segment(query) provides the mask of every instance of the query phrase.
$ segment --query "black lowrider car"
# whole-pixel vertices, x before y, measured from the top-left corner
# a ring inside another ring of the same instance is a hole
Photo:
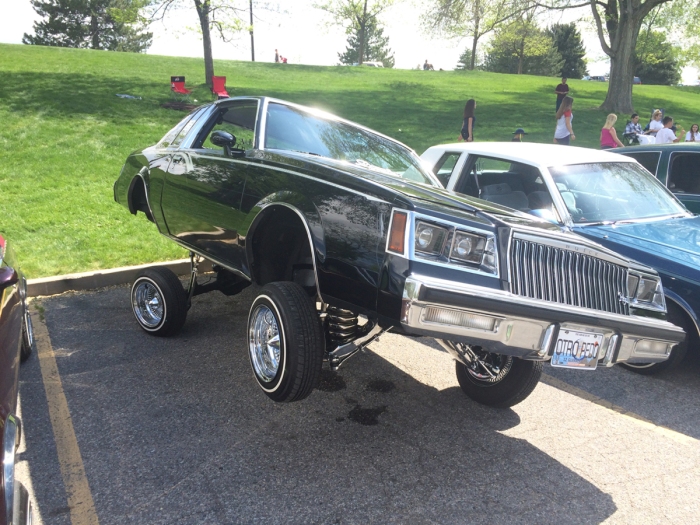
[[[19,364],[31,356],[33,345],[33,332],[26,302],[26,280],[17,266],[11,249],[4,237],[0,235],[0,419],[0,430],[2,450],[2,490],[0,496],[0,525],[23,525],[31,522],[31,504],[26,490],[15,478],[15,455],[20,442],[21,424],[16,414],[19,380]]]
[[[457,359],[457,375],[463,391],[475,400],[493,406],[510,406],[526,398],[538,383],[544,360],[558,366],[582,369],[628,361],[659,362],[666,359],[673,346],[684,338],[683,330],[665,321],[663,312],[650,311],[629,300],[628,278],[651,279],[662,294],[657,272],[547,223],[501,206],[445,191],[413,151],[386,136],[314,109],[264,97],[244,97],[219,101],[193,111],[155,145],[130,154],[114,187],[115,200],[135,214],[142,211],[162,233],[192,252],[192,277],[186,291],[173,273],[157,268],[146,269],[135,280],[131,293],[133,311],[140,326],[152,335],[173,335],[185,320],[191,296],[214,289],[233,295],[252,283],[262,287],[251,307],[248,322],[249,353],[255,379],[268,396],[277,402],[305,398],[317,384],[324,359],[333,369],[385,330],[435,337]],[[205,286],[196,284],[197,265],[202,257],[213,263],[217,281]]]

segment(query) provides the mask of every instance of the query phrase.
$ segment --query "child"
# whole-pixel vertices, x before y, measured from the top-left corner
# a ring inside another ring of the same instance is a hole
[[[674,143],[680,140],[671,129],[673,125],[673,118],[669,116],[664,117],[662,122],[663,128],[658,131],[656,135],[656,144]],[[681,129],[681,134],[685,131]]]

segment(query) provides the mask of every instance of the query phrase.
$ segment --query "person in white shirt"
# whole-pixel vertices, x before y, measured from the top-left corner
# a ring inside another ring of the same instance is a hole
[[[664,117],[662,122],[663,128],[657,132],[656,137],[656,144],[662,144],[678,142],[680,140],[671,129],[673,125],[673,118],[669,116]],[[681,129],[681,134],[683,131]]]
[[[658,108],[653,112],[652,119],[649,124],[649,129],[643,133],[655,136],[659,130],[663,129],[662,118],[662,113]]]
[[[693,124],[690,131],[686,133],[685,142],[700,142],[700,130],[698,124]]]

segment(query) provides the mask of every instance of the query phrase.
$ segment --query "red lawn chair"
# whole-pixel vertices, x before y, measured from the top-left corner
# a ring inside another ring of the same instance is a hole
[[[226,82],[226,76],[212,76],[212,93],[217,96],[218,99],[227,98],[230,96],[226,90],[225,86]]]
[[[188,100],[190,93],[191,95],[191,90],[185,88],[185,76],[171,76],[171,90],[174,95],[179,95]]]

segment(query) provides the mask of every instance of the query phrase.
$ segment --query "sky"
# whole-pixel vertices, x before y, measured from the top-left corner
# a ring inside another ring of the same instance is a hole
[[[255,61],[274,61],[275,48],[292,63],[314,65],[334,65],[338,63],[338,53],[345,51],[347,36],[342,27],[330,25],[326,14],[312,6],[313,0],[267,1],[280,9],[276,12],[254,7],[255,18]],[[437,69],[454,69],[460,55],[471,43],[469,38],[449,40],[426,34],[420,20],[421,6],[425,0],[404,0],[379,16],[385,28],[384,32],[395,55],[395,68],[412,69],[427,60]],[[192,29],[199,23],[191,0],[182,0],[183,8],[172,12],[164,22],[157,22],[150,26],[155,38],[148,54],[197,57],[202,57],[201,37]],[[22,34],[32,32],[32,24],[37,18],[29,0],[0,0],[0,12],[8,14],[0,19],[0,43],[21,43]],[[587,14],[585,10],[563,14],[553,13],[547,23],[576,21],[582,33],[587,52],[589,74],[600,75],[608,72],[609,64],[588,24],[579,20]],[[215,59],[251,60],[250,35],[246,32],[229,44],[214,39],[213,50]],[[684,83],[697,78],[697,71],[684,71]],[[248,2],[238,1],[245,6]]]

